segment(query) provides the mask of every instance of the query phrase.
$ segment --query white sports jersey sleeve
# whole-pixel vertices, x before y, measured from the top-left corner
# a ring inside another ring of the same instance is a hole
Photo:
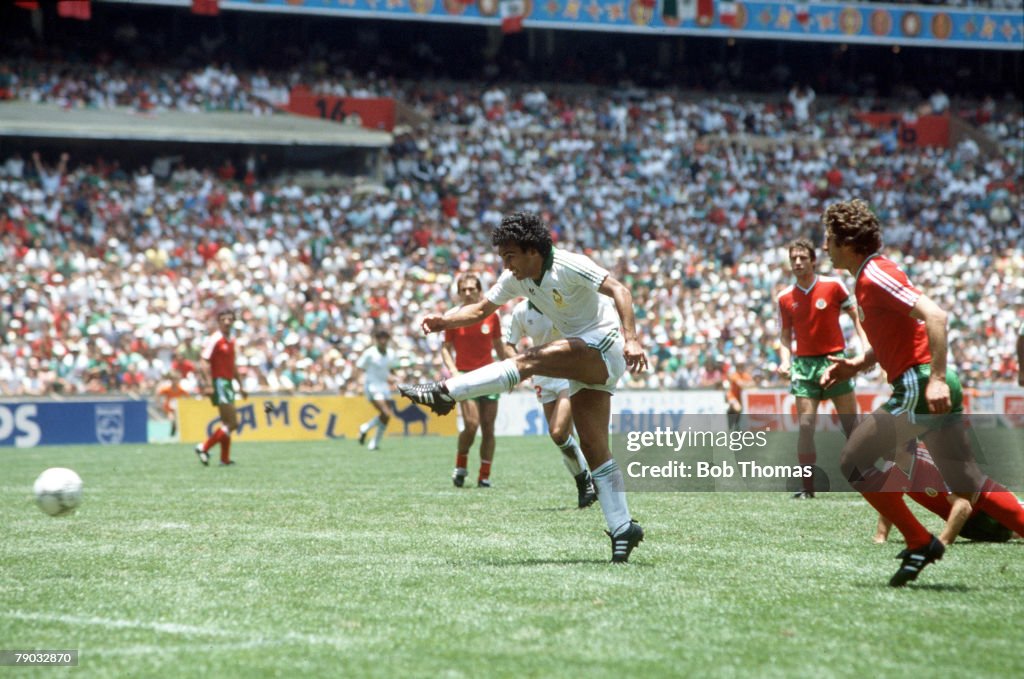
[[[505,329],[504,338],[505,343],[515,346],[520,342],[523,337],[527,336],[526,329],[526,314],[529,304],[527,300],[521,300],[515,307],[512,312],[508,317],[508,321]]]

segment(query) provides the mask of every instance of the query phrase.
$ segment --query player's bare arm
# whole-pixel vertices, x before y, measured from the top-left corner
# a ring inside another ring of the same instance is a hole
[[[613,299],[619,317],[624,337],[624,355],[627,366],[631,373],[635,374],[645,371],[648,366],[646,355],[637,337],[635,325],[635,318],[633,309],[632,296],[628,288],[609,274],[604,280],[597,291]]]
[[[946,383],[946,358],[948,346],[946,326],[947,314],[925,295],[921,295],[910,313],[911,317],[924,322],[928,340],[929,349],[932,357],[930,378],[925,390],[925,396],[930,412],[937,414],[949,413],[952,406],[949,387]]]
[[[855,304],[847,309],[847,312],[851,319],[857,336],[859,341],[862,353],[866,351],[870,344],[867,338],[866,334],[860,321],[858,310]]]
[[[441,352],[442,360],[445,366],[449,371],[451,375],[456,375],[460,372],[456,366],[454,355],[454,346],[452,342],[444,342],[442,345]]]
[[[854,358],[827,357],[831,364],[824,372],[819,383],[826,389],[831,387],[840,382],[853,378],[857,374],[874,366],[877,362],[873,348],[869,347],[865,353]]]
[[[445,330],[469,326],[482,320],[496,311],[499,307],[485,298],[477,302],[470,303],[462,306],[455,311],[444,315],[433,314],[425,317],[421,323],[422,330],[428,334]]]
[[[780,346],[779,350],[780,358],[780,362],[777,371],[779,374],[788,378],[791,377],[791,362],[792,330],[792,326],[783,326],[780,332]]]

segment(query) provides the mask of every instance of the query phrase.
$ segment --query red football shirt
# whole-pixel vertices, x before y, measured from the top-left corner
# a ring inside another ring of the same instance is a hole
[[[872,255],[862,265],[856,276],[855,293],[862,323],[869,342],[874,349],[877,360],[890,382],[895,382],[898,377],[912,367],[932,362],[924,323],[913,318],[909,315],[922,293],[912,286],[908,278],[891,260],[879,255]]]
[[[841,351],[845,348],[845,341],[839,321],[841,311],[854,305],[848,291],[839,278],[816,276],[810,287],[804,290],[795,284],[786,288],[777,298],[781,329],[792,328],[796,343],[795,356],[819,356]]]
[[[454,348],[456,368],[463,372],[477,369],[493,363],[492,352],[494,344],[493,337],[501,337],[501,323],[496,313],[473,325],[445,331],[444,341],[452,343]]]
[[[225,337],[218,331],[209,338],[203,348],[202,357],[210,363],[211,378],[216,379],[220,378],[229,379],[234,378],[235,358],[235,346],[234,339]]]

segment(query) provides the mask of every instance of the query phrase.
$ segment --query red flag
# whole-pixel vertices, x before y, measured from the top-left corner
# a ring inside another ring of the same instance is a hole
[[[810,19],[809,4],[808,0],[799,0],[796,11],[796,20],[803,26],[807,26]]]
[[[737,16],[737,6],[735,0],[719,0],[719,15],[720,21],[724,26],[731,27],[735,27]]]
[[[501,28],[502,32],[508,34],[522,31],[522,25],[526,9],[525,4],[525,0],[501,0],[500,8],[501,24]]]
[[[192,0],[192,12],[197,15],[214,16],[219,15],[219,0]]]
[[[17,0],[15,3],[16,6],[27,10],[35,10],[39,9],[39,4],[38,0]]]
[[[64,18],[72,18],[85,21],[91,19],[91,7],[90,0],[60,0],[57,4],[57,15]]]
[[[696,0],[696,23],[700,26],[709,26],[713,23],[714,15],[714,0]]]

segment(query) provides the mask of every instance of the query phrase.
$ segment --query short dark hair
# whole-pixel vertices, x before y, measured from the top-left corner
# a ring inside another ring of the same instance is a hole
[[[835,203],[826,208],[823,214],[822,221],[826,229],[831,235],[835,243],[840,246],[851,246],[858,255],[870,255],[881,249],[882,242],[880,222],[864,200],[857,199]]]
[[[809,253],[810,259],[812,262],[816,261],[816,251],[811,241],[806,238],[798,238],[789,242],[787,246],[787,255],[789,255],[793,249],[804,249]]]
[[[527,212],[517,212],[508,215],[503,218],[499,226],[495,228],[492,234],[492,245],[497,248],[507,245],[514,244],[524,251],[532,249],[537,251],[542,257],[547,257],[550,253],[553,246],[550,230],[538,214]]]
[[[376,339],[389,338],[392,336],[388,330],[382,328],[375,331],[374,336]]]
[[[479,276],[474,272],[467,272],[458,277],[456,285],[457,289],[461,289],[466,281],[476,281],[476,289],[482,290],[482,282]]]

